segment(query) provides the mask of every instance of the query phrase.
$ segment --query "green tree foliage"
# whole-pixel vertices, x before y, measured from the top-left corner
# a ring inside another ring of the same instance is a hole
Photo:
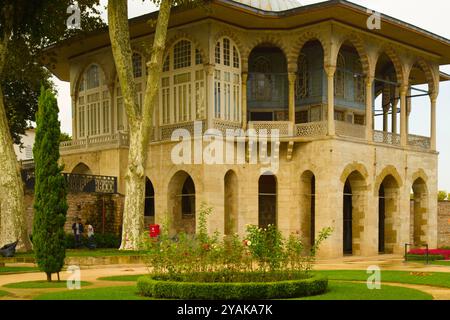
[[[445,191],[439,191],[438,194],[438,201],[443,201],[448,200],[448,196],[449,194]]]
[[[68,207],[66,199],[67,190],[65,180],[61,173],[63,168],[58,164],[59,157],[60,129],[60,124],[58,120],[58,111],[57,101],[52,91],[48,89],[42,89],[39,104],[37,118],[36,138],[33,151],[36,166],[35,177],[35,212],[33,230],[33,242],[36,261],[41,271],[47,273],[47,280],[51,282],[51,273],[59,273],[64,264],[65,254],[65,238],[64,227]]]
[[[52,0],[48,1],[0,0],[0,5],[2,16],[0,16],[0,31],[4,32],[7,25],[11,27],[12,35],[9,40],[8,49],[4,69],[0,77],[0,84],[3,90],[5,107],[11,135],[15,144],[20,144],[20,135],[24,133],[30,122],[34,122],[41,85],[52,89],[51,74],[41,63],[42,50],[47,46],[70,37],[86,33],[104,26],[96,6],[99,1],[87,0],[79,1],[81,12],[82,26],[81,30],[68,29],[66,23],[68,17],[67,8],[73,1],[56,1]],[[54,61],[58,57],[49,57],[49,61]],[[4,15],[8,14],[8,20]]]

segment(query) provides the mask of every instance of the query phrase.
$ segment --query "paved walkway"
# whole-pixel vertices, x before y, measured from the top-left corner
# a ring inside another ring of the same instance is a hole
[[[450,272],[450,266],[427,265],[420,263],[404,263],[401,256],[391,255],[383,255],[385,256],[365,257],[351,257],[329,260],[319,260],[315,266],[315,270],[365,270],[370,266],[377,265],[383,270],[395,270],[417,272]],[[146,265],[137,264],[132,265],[108,265],[85,268],[82,267],[81,274],[81,280],[94,283],[87,288],[94,288],[114,286],[121,286],[134,285],[131,282],[101,281],[97,278],[104,277],[122,275],[132,275],[149,273]],[[16,282],[41,280],[45,280],[45,275],[42,273],[26,273],[22,274],[0,275],[0,289],[9,292],[13,295],[2,299],[30,299],[43,293],[59,291],[63,289],[19,289],[1,288],[6,284]],[[450,289],[428,286],[392,283],[391,285],[402,287],[417,289],[430,294],[437,300],[450,300]],[[71,275],[66,272],[61,272],[61,279],[65,280]],[[383,284],[390,284],[383,282]]]

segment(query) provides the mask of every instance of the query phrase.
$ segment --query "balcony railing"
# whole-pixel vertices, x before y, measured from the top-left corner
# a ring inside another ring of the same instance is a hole
[[[117,193],[117,177],[105,176],[91,175],[69,174],[65,173],[67,174],[63,174],[66,180],[69,191],[74,192],[94,193],[113,194]]]
[[[251,121],[253,122],[249,122],[248,128],[250,129],[254,129],[256,132],[256,134],[260,134],[261,130],[266,130],[267,135],[272,135],[272,131],[274,130],[278,130],[278,133],[280,137],[289,137],[294,135],[293,132],[293,125],[291,122],[287,121]]]
[[[92,147],[111,146],[120,147],[125,146],[129,146],[129,137],[128,133],[117,133],[113,134],[85,138],[63,142],[60,145],[61,150],[64,151],[77,150],[84,149]]]
[[[336,134],[339,136],[349,137],[362,139],[366,139],[366,127],[367,126],[354,124],[342,121],[335,121],[335,126]]]
[[[373,131],[373,141],[379,143],[394,145],[399,145],[401,144],[400,135],[398,134],[388,132],[380,131]]]
[[[422,149],[431,149],[431,140],[430,138],[416,135],[408,135],[408,145],[414,147],[416,147]]]
[[[301,137],[315,137],[326,136],[327,134],[327,123],[326,121],[323,121],[319,122],[313,122],[301,124],[297,124],[296,127],[296,136]]]

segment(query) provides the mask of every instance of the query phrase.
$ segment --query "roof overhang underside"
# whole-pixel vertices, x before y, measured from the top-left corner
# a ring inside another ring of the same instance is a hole
[[[333,0],[297,8],[282,12],[269,12],[260,10],[228,0],[210,0],[209,9],[199,7],[187,9],[176,8],[172,10],[169,28],[173,28],[179,26],[208,19],[216,19],[244,29],[265,29],[288,30],[316,24],[326,21],[336,21],[368,33],[367,20],[370,15],[366,8],[343,0]],[[389,39],[398,43],[424,51],[436,57],[440,65],[450,64],[450,40],[441,37],[409,24],[388,16],[382,15],[382,30],[370,30],[374,34]],[[48,57],[43,59],[50,69],[60,80],[69,81],[69,60],[75,57],[110,45],[109,34],[107,28],[86,35],[66,40],[48,48],[46,52],[56,59],[53,63]],[[130,33],[132,39],[152,34],[154,30],[147,21],[157,18],[157,12],[130,19]],[[450,80],[450,78],[441,75],[441,80]]]

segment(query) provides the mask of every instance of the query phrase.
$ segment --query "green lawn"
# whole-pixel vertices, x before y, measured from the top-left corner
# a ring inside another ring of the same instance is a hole
[[[450,260],[442,260],[438,261],[432,261],[431,264],[438,265],[450,266]]]
[[[432,300],[432,296],[419,290],[412,289],[387,285],[382,285],[380,290],[368,290],[366,283],[354,283],[330,281],[329,284],[329,288],[328,292],[322,295],[297,299],[295,300]]]
[[[109,287],[92,289],[70,290],[59,292],[55,292],[43,294],[38,296],[33,299],[38,300],[150,300],[150,298],[144,297],[137,294],[137,286],[119,286],[117,287]]]
[[[430,295],[415,289],[404,288],[392,286],[382,285],[382,290],[369,290],[365,284],[330,281],[329,287],[329,291],[325,294],[319,296],[297,299],[300,300],[433,300]],[[91,289],[74,290],[48,293],[35,297],[35,300],[148,300],[152,299],[138,295],[136,286],[125,286],[121,287],[110,287]]]
[[[36,289],[57,288],[66,288],[67,286],[67,282],[65,281],[56,281],[48,282],[45,280],[41,280],[37,281],[29,281],[23,282],[11,283],[4,285],[5,288],[26,289]],[[80,282],[81,287],[92,285],[92,283],[84,281]]]
[[[97,249],[93,250],[85,249],[66,249],[66,257],[97,257],[120,256],[137,256],[147,253],[144,251],[123,251],[116,249]],[[34,252],[28,252],[26,253],[17,253],[15,257],[21,258],[25,258],[34,257]]]
[[[11,293],[4,291],[0,290],[0,297],[3,297],[8,295]]]
[[[19,273],[34,272],[38,271],[38,268],[32,267],[21,267],[10,266],[6,267],[0,267],[0,274],[14,274]]]
[[[140,275],[125,275],[117,276],[101,277],[96,280],[110,281],[127,282],[137,282],[137,279],[142,276],[149,275],[147,274],[142,274]]]
[[[427,285],[450,288],[450,273],[439,272],[425,273],[427,275],[418,275],[408,271],[381,271],[381,282],[388,282],[410,284]],[[336,280],[359,281],[366,281],[369,276],[365,270],[334,270],[330,271],[315,271],[315,273],[326,275],[329,280]]]

